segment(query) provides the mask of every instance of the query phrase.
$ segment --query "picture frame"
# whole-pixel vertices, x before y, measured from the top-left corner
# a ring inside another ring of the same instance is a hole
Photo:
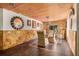
[[[36,21],[32,20],[32,28],[36,28]]]
[[[31,26],[31,20],[27,19],[27,26]]]
[[[39,21],[38,23],[37,21],[37,27],[41,26],[40,25]]]

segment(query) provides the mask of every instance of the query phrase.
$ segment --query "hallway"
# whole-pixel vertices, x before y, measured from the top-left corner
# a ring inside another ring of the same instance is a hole
[[[35,40],[30,41],[25,43],[12,48],[10,48],[4,51],[0,51],[0,55],[3,56],[73,56],[73,55],[69,47],[67,42],[65,41],[67,40],[62,40],[62,43],[55,44],[53,43],[47,45],[46,48],[43,48],[37,47],[37,40],[33,39]]]
[[[75,41],[77,36],[76,33],[77,35],[77,29],[76,24],[77,26],[76,13],[76,4],[68,3],[69,4],[64,4],[60,3],[62,4],[55,3],[57,4],[50,3],[52,4],[46,3],[11,3],[13,4],[7,3],[4,3],[0,4],[0,23],[1,21],[0,28],[0,55],[2,56],[6,55],[4,56],[73,56],[75,55],[76,45]]]

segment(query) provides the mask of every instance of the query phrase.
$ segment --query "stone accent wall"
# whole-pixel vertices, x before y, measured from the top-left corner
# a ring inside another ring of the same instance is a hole
[[[0,41],[2,44],[2,45],[0,44],[0,49],[1,47],[3,45],[3,48],[2,50],[10,48],[23,43],[31,40],[36,36],[36,32],[31,30],[6,30],[4,31],[3,32],[3,38],[1,38],[2,34],[2,31],[0,34],[0,39],[1,37]],[[3,43],[2,42],[1,40],[3,40]]]
[[[61,36],[59,37],[64,38],[66,34],[65,30],[66,32],[66,20],[62,20],[60,21],[55,21],[50,23],[53,25],[57,25],[58,27],[58,36]]]
[[[3,48],[3,39],[2,41],[3,37],[3,33],[1,29],[0,32],[0,50],[4,49]]]
[[[68,43],[74,55],[75,55],[75,45],[76,33],[75,31],[68,31],[70,32],[66,32],[68,33],[67,38]]]
[[[48,23],[44,23],[44,26],[51,25],[57,25],[58,27],[58,36],[61,36],[62,38],[66,36],[66,20],[61,20],[59,21],[53,21],[49,22],[49,25]],[[51,31],[52,30],[48,29],[49,33],[51,33]]]

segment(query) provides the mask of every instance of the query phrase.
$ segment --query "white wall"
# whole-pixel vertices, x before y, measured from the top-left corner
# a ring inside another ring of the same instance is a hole
[[[4,10],[0,9],[0,30],[4,29],[3,28],[3,11]]]
[[[75,15],[72,20],[72,29],[70,29],[70,25],[71,21],[70,22],[71,17],[70,19],[68,15],[67,22],[67,30],[70,31],[68,30],[77,31],[77,20],[76,15]]]
[[[42,24],[43,23],[39,21],[25,16],[21,14],[16,13],[9,10],[3,9],[3,30],[14,30],[11,25],[10,22],[12,17],[13,19],[14,16],[18,16],[22,18],[24,22],[24,28],[23,26],[22,30],[40,30],[41,28],[40,27],[32,28],[32,26],[28,27],[30,26],[27,26],[27,19],[36,20],[34,21],[38,22]]]
[[[76,3],[74,6],[75,10],[75,14],[72,18],[72,29],[70,28],[71,24],[71,16],[70,18],[68,14],[67,23],[67,40],[69,45],[71,49],[75,56],[75,44],[76,38],[77,26],[77,16],[76,7]]]

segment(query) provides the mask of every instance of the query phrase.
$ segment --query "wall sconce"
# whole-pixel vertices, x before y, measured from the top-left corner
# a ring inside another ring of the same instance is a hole
[[[71,10],[69,16],[70,18],[70,16],[75,14],[75,11],[73,7],[71,7],[70,10]]]

